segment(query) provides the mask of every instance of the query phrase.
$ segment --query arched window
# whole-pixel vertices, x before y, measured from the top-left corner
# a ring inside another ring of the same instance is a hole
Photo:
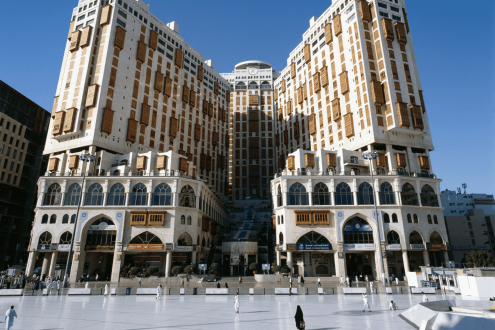
[[[306,191],[306,188],[301,184],[297,182],[290,186],[288,196],[289,201],[288,205],[308,205],[308,195]]]
[[[47,232],[43,232],[40,236],[38,241],[38,245],[47,245],[51,244],[52,240],[52,236],[51,233]]]
[[[184,215],[182,215],[181,218],[180,223],[181,225],[185,225],[186,221],[186,219]]]
[[[344,229],[344,244],[369,244],[373,243],[373,232],[371,226],[365,220],[358,217],[354,217],[346,222]]]
[[[408,205],[419,206],[418,199],[418,197],[413,186],[409,183],[405,183],[402,188],[402,194],[401,192],[402,201],[402,205]]]
[[[73,183],[73,184],[69,186],[67,194],[66,193],[64,204],[67,205],[79,205],[81,196],[81,186],[77,183]]]
[[[433,224],[432,220],[431,215],[428,214],[427,217],[428,224]]]
[[[180,193],[179,194],[179,204],[182,208],[183,207],[195,208],[195,202],[196,198],[194,190],[191,186],[187,185],[182,188]]]
[[[412,216],[409,214],[407,214],[407,221],[408,223],[412,223]]]
[[[171,205],[172,201],[172,194],[171,189],[169,185],[165,183],[161,183],[154,189],[153,200],[153,205]]]
[[[116,227],[114,222],[106,217],[102,217],[94,221],[89,228],[86,241],[86,250],[112,250],[115,248],[116,240]]]
[[[279,245],[283,245],[284,243],[284,237],[282,232],[280,232],[279,235]]]
[[[444,243],[443,239],[440,234],[438,234],[435,230],[430,236],[430,243],[433,244],[442,244]]]
[[[52,214],[50,218],[50,224],[55,224],[56,222],[57,216],[54,214]]]
[[[383,222],[386,223],[390,223],[390,218],[388,214],[386,213],[384,213],[383,216]]]
[[[396,214],[394,212],[392,215],[392,222],[394,223],[398,223],[398,218]]]
[[[327,186],[323,183],[319,182],[321,183],[316,184],[314,188],[313,195],[313,205],[330,205],[331,203],[329,190]]]
[[[335,204],[338,205],[353,205],[354,203],[353,198],[353,194],[348,184],[342,182],[337,185],[335,195]]]
[[[138,235],[133,238],[132,239],[129,244],[163,244],[161,240],[157,236],[147,231]]]
[[[397,232],[393,231],[390,231],[387,235],[387,244],[400,244],[400,238]]]
[[[85,205],[103,205],[103,191],[102,186],[98,183],[94,183],[89,187],[88,191],[85,196]]]
[[[281,219],[281,224],[284,224],[284,218],[282,214]]]
[[[66,214],[63,216],[62,223],[63,224],[67,224],[69,221],[69,216],[70,215]]]
[[[60,205],[61,199],[61,188],[59,184],[57,183],[53,183],[53,184],[49,186],[46,193],[45,192],[44,204],[49,206],[54,205]]]
[[[107,205],[125,205],[125,199],[126,199],[124,186],[120,183],[115,183],[111,188],[107,198]]]
[[[282,186],[278,185],[277,194],[277,206],[280,207],[283,205],[283,199],[282,194],[281,187]]]
[[[328,239],[324,236],[317,232],[313,231],[311,231],[302,236],[298,239],[297,244],[328,244],[330,243]]]
[[[147,205],[147,190],[146,186],[142,183],[137,183],[132,189],[132,191],[130,197],[130,201],[129,205]]]
[[[380,187],[379,197],[380,199],[380,204],[383,205],[392,205],[396,204],[395,201],[395,194],[392,187],[390,183],[386,182],[383,182]]]
[[[416,214],[413,215],[414,223],[419,223],[418,218]]]
[[[70,223],[73,224],[74,224],[76,220],[76,216],[74,213],[71,217],[71,219]]]
[[[358,192],[358,204],[361,205],[373,205],[374,203],[373,189],[371,185],[366,182],[364,182],[359,185]]]
[[[422,237],[417,231],[413,231],[409,236],[409,243],[412,244],[424,244],[423,241]]]
[[[437,196],[431,186],[430,186],[426,184],[422,187],[420,197],[421,195],[421,200],[422,206],[427,206],[438,207],[439,205]]]
[[[434,224],[438,224],[438,220],[436,215],[434,215],[433,218]]]
[[[187,219],[187,225],[191,225],[192,221],[192,220],[191,216],[188,216]]]
[[[202,243],[202,247],[206,247],[206,241],[204,237],[203,236]]]
[[[41,223],[43,224],[47,224],[48,222],[48,215],[46,214],[42,216],[42,220]]]
[[[59,241],[59,244],[70,244],[72,239],[72,233],[67,231],[62,234]]]
[[[198,234],[197,241],[197,246],[200,246],[200,238]],[[199,218],[198,221],[199,223]]]
[[[277,224],[280,225],[280,216],[277,216]]]

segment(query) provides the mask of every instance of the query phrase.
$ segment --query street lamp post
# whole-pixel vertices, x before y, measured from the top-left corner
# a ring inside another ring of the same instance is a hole
[[[73,229],[73,233],[70,245],[69,253],[66,265],[65,273],[63,283],[63,287],[67,287],[67,279],[69,275],[69,270],[71,266],[71,262],[72,258],[74,241],[76,236],[77,225],[79,214],[80,209],[82,202],[83,190],[85,181],[86,167],[86,163],[92,163],[96,158],[96,156],[89,153],[84,154],[80,154],[79,158],[83,163],[82,168],[83,174],[80,199],[77,207],[76,216]]]
[[[373,160],[378,159],[378,154],[374,151],[363,152],[363,158],[369,161],[369,164],[371,176],[371,183],[373,194],[373,199],[374,207],[378,228],[378,238],[379,236],[378,248],[382,270],[382,281],[385,288],[386,285],[385,272],[385,268],[382,248],[380,236],[381,234],[381,222],[378,213],[377,209],[375,189],[373,174]]]

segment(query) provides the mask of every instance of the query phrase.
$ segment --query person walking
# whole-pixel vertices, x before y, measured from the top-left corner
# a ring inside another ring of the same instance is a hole
[[[108,296],[106,295],[109,294],[109,288],[108,284],[105,284],[104,296]]]
[[[157,288],[157,293],[156,298],[157,300],[161,300],[162,292],[162,287],[160,283],[159,286]]]
[[[226,281],[225,284],[225,288],[228,288],[228,285]]]
[[[423,303],[428,302],[429,302],[429,301],[425,294],[423,293],[425,292],[421,292],[422,296],[422,301]]]
[[[61,290],[60,289],[60,286],[61,282],[59,278],[57,281],[57,291]]]
[[[318,279],[318,287],[321,287],[321,280],[319,276]]]
[[[181,281],[181,285],[179,286],[184,287],[184,278],[182,278]]]
[[[239,313],[239,297],[237,292],[234,299],[234,305],[236,313]]]
[[[14,306],[10,306],[12,307],[6,311],[5,318],[6,325],[5,328],[6,330],[10,330],[14,323],[14,317],[16,318],[18,317],[14,309]]]
[[[396,286],[399,286],[399,278],[397,277],[395,278]]]
[[[362,298],[363,296],[363,300],[362,300],[364,304],[364,308],[363,311],[364,313],[367,307],[369,310],[370,313],[371,311],[371,310],[370,306],[368,302],[368,298],[366,293],[363,293]]]
[[[344,280],[342,275],[340,278],[340,285],[343,286],[344,284]]]
[[[239,280],[239,286],[242,282],[242,278],[240,275]]]
[[[85,285],[85,289],[88,289],[89,287],[89,283],[88,281]]]
[[[369,280],[368,275],[365,276],[365,280],[368,284]]]
[[[217,288],[220,288],[220,282],[217,282]]]
[[[305,323],[303,317],[303,313],[301,308],[300,305],[298,305],[296,311],[295,318],[296,328],[299,330],[305,329]]]
[[[372,280],[370,283],[370,287],[371,293],[374,293],[374,283]]]
[[[47,293],[49,296],[51,292],[51,281],[47,279],[46,283]]]
[[[346,278],[347,285],[349,286],[350,284],[350,280],[348,275]]]
[[[98,281],[99,274],[96,274],[95,282],[96,281]]]
[[[391,301],[389,305],[389,310],[397,310],[399,309],[397,305],[392,301]]]
[[[293,295],[292,294],[292,284],[290,281],[289,286],[289,296]]]
[[[141,277],[139,277],[139,281],[138,282],[140,287],[141,287],[142,281]]]

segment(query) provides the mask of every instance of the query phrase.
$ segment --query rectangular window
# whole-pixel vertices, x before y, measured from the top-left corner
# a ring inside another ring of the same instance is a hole
[[[319,38],[319,40],[323,39],[325,36],[324,32]]]
[[[378,5],[379,7],[387,9],[387,4],[385,4],[378,2]]]
[[[389,17],[388,13],[385,13],[380,11],[380,15],[383,17],[388,18]]]
[[[189,71],[189,68],[185,65],[184,64],[184,69],[187,71]]]
[[[125,9],[129,8],[128,7],[126,3],[124,3],[124,7],[123,5],[124,9]]]
[[[122,11],[119,9],[118,12],[118,14],[124,18],[127,18],[127,14]]]
[[[148,19],[144,18],[144,24],[147,24],[147,20]]]
[[[132,15],[133,11],[132,7],[129,7],[129,11]]]
[[[401,22],[402,21],[401,17],[393,15],[392,14],[392,18],[397,21]]]
[[[94,11],[89,12],[87,16],[89,17],[90,16],[94,15],[96,11],[97,10],[92,10]]]
[[[76,31],[82,29],[84,25],[85,24],[81,24],[77,26],[76,27]]]
[[[78,22],[84,19],[85,17],[85,15],[83,15],[79,17],[78,18],[77,20]]]
[[[169,58],[171,60],[173,60],[173,56],[168,53],[167,52],[166,57]]]
[[[313,52],[313,54],[316,54],[317,53],[319,49],[317,47]]]
[[[93,19],[91,20],[90,20],[86,22],[86,26],[90,25],[94,23],[94,19]]]
[[[165,54],[164,50],[162,48],[158,47],[157,48],[157,49],[160,53]]]
[[[143,16],[141,15],[139,15],[139,19],[142,21],[143,20]]]
[[[10,166],[9,171],[12,171],[14,166],[14,161],[11,161],[11,162]]]
[[[191,70],[190,73],[193,75],[197,74],[195,72]]]
[[[390,9],[395,12],[400,12],[399,9],[399,8],[392,6],[391,5]]]
[[[124,28],[126,27],[126,24],[122,21],[119,19],[117,19],[117,24],[118,24]]]
[[[158,39],[158,43],[162,45],[162,46],[166,46],[165,42],[161,39]]]
[[[168,50],[173,52],[175,50],[169,45],[167,45],[167,48]]]
[[[314,41],[312,45],[313,47],[317,44],[318,40]]]
[[[134,16],[137,17],[138,17],[138,12],[136,11],[134,11]]]
[[[118,4],[122,6],[122,0],[118,0]]]

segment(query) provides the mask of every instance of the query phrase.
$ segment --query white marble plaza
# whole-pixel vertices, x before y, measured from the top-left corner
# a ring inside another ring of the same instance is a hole
[[[383,330],[414,329],[399,317],[398,314],[420,302],[421,297],[417,295],[382,295],[369,295],[372,312],[363,313],[360,295],[351,296],[335,295],[317,296],[313,295],[273,296],[240,296],[240,314],[234,314],[234,296],[163,296],[161,301],[157,301],[154,296],[113,296],[109,297],[95,296],[1,297],[0,302],[2,313],[13,304],[19,317],[15,322],[13,330],[22,329],[36,330],[49,329],[120,329],[124,330],[167,329],[261,329],[279,330],[295,329],[294,316],[297,305],[301,305],[308,329],[378,329]],[[461,299],[461,296],[443,295],[428,295],[429,301],[447,299]],[[388,304],[392,298],[401,309],[398,311],[388,311]],[[0,327],[5,327],[2,317]]]

